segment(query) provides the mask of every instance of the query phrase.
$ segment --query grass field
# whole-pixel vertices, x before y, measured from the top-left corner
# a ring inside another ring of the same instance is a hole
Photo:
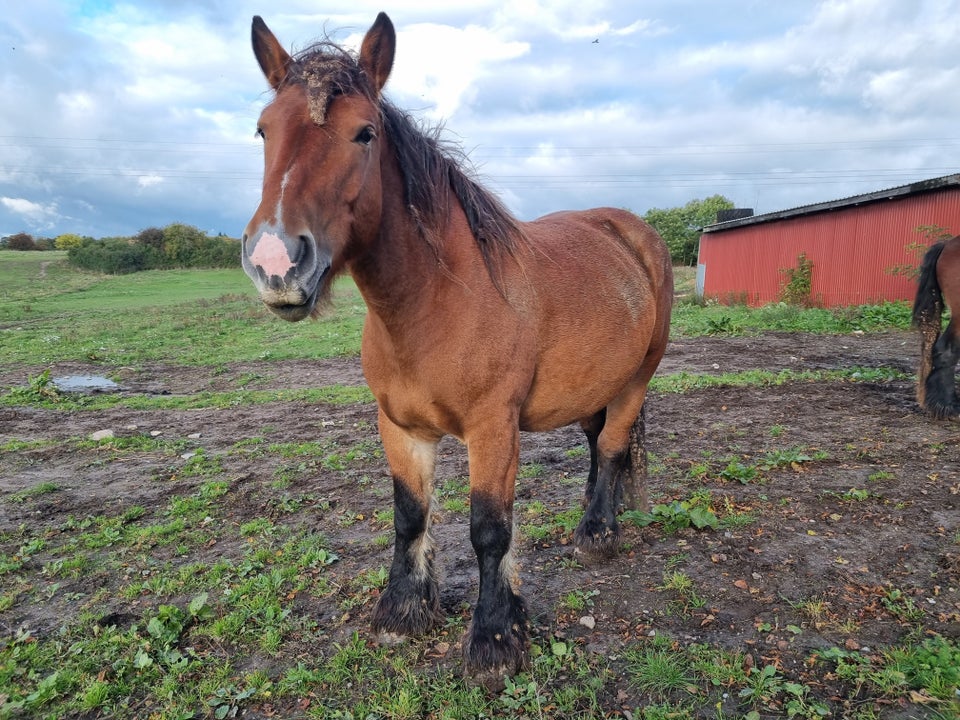
[[[70,268],[62,253],[0,252],[0,334],[3,348],[0,363],[45,364],[67,361],[97,362],[108,366],[127,366],[153,362],[172,362],[188,365],[254,360],[323,357],[357,354],[365,309],[358,293],[350,281],[342,281],[334,291],[335,311],[322,323],[281,324],[264,309],[243,270],[205,270],[151,271],[120,276],[90,274]]]
[[[69,361],[102,363],[105,367],[160,362],[195,365],[258,360],[332,357],[359,354],[359,338],[366,307],[351,280],[341,279],[335,289],[333,306],[322,322],[282,323],[263,308],[243,270],[151,271],[120,276],[100,275],[78,271],[66,264],[65,253],[0,251],[0,364],[41,365]],[[700,306],[686,299],[676,304],[672,329],[673,337],[719,334],[740,334],[770,330],[837,333],[909,327],[909,312],[905,302],[834,311],[777,305],[755,310],[742,307]],[[677,289],[689,297],[693,280],[692,268],[680,268],[677,273]]]
[[[351,281],[339,281],[330,314],[320,322],[284,323],[264,310],[242,270],[158,271],[118,277],[81,273],[67,266],[63,253],[0,252],[0,371],[28,367],[32,385],[0,389],[0,417],[37,419],[35,436],[0,440],[0,466],[25,479],[17,490],[0,493],[1,516],[35,518],[0,527],[0,717],[183,720],[190,718],[335,718],[339,720],[509,718],[680,720],[848,717],[862,720],[954,717],[960,650],[954,637],[931,631],[933,613],[947,611],[948,586],[914,597],[902,586],[884,586],[868,599],[869,616],[840,615],[838,597],[771,598],[771,615],[748,620],[749,645],[685,639],[714,623],[712,604],[729,609],[691,564],[702,549],[702,567],[721,569],[754,585],[777,568],[751,573],[766,532],[802,501],[790,483],[821,474],[829,483],[889,443],[885,428],[869,428],[834,446],[835,459],[798,445],[776,453],[755,451],[748,443],[774,441],[791,431],[779,424],[736,425],[726,405],[708,417],[699,398],[688,403],[696,435],[718,439],[714,451],[680,457],[667,450],[650,462],[677,500],[653,508],[658,540],[644,569],[659,568],[644,592],[651,614],[629,619],[611,651],[588,650],[576,635],[582,617],[597,615],[619,579],[579,567],[562,547],[581,510],[525,497],[516,511],[523,536],[549,559],[551,576],[578,573],[547,615],[556,633],[537,636],[530,668],[493,696],[463,682],[451,657],[468,615],[463,605],[427,639],[396,648],[377,647],[352,628],[370,607],[386,579],[384,565],[368,562],[392,544],[390,495],[371,479],[385,475],[367,388],[315,387],[279,392],[238,387],[185,394],[128,394],[73,398],[49,392],[41,375],[54,364],[81,362],[110,373],[157,364],[216,375],[228,364],[292,361],[357,355],[365,308]],[[700,305],[685,299],[674,309],[673,337],[905,330],[910,321],[906,302],[833,311],[776,305],[761,309]],[[857,385],[907,384],[907,373],[883,366],[665,374],[655,379],[655,392],[682,395],[719,387],[761,391],[790,383],[823,384],[827,394]],[[838,484],[808,502],[828,517],[817,533],[859,512],[903,513],[910,505],[892,490],[900,465],[883,458],[881,468],[855,488]],[[443,513],[467,526],[466,477],[447,474],[437,492]],[[57,433],[57,418],[93,428],[101,416],[134,428],[114,438],[93,441],[87,432]],[[876,619],[894,640],[857,653],[838,640]],[[23,604],[45,604],[59,630],[45,634],[9,621]],[[523,481],[579,488],[580,478],[544,466],[545,460],[520,467]],[[276,433],[275,422],[288,421],[287,434],[307,412],[320,434],[294,438]],[[109,480],[145,493],[125,506],[113,501]],[[644,621],[682,629],[683,634],[631,633]],[[582,461],[586,448],[550,449],[543,457]],[[229,427],[241,411],[253,416],[261,406],[272,409],[245,428]],[[931,464],[953,452],[945,442],[930,442]],[[960,529],[941,541],[953,559],[960,550]],[[155,436],[147,432],[158,415],[177,426]],[[781,651],[799,659],[794,665],[758,659]],[[36,480],[50,465],[77,474]],[[678,272],[678,289],[688,295],[693,271]],[[338,489],[338,505],[316,479],[322,475]],[[193,424],[202,412],[210,428],[197,440]],[[936,492],[929,476],[903,481]],[[764,409],[780,401],[774,390],[756,403]],[[333,535],[364,538],[335,548]],[[743,534],[742,546],[722,537]],[[745,570],[734,566],[739,548]]]

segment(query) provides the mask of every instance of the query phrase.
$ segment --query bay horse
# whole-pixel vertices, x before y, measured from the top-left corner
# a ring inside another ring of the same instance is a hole
[[[960,355],[960,253],[960,235],[931,245],[925,254],[921,264],[917,292],[912,312],[913,324],[921,331],[921,355],[917,386],[917,399],[920,405],[936,418],[960,418],[960,398],[957,393],[955,371]],[[952,314],[945,330],[941,322],[945,304]]]
[[[463,158],[381,94],[393,66],[397,38],[391,20],[382,12],[367,32],[357,55],[325,41],[291,57],[259,16],[252,20],[252,49],[274,95],[257,122],[265,159],[262,200],[242,235],[242,264],[269,310],[290,322],[317,314],[336,275],[350,273],[367,306],[360,353],[365,378],[377,401],[379,430],[393,482],[395,543],[389,579],[372,614],[373,631],[382,643],[426,632],[441,619],[431,522],[437,443],[450,434],[467,447],[470,482],[470,538],[479,566],[479,595],[463,644],[465,676],[492,689],[527,665],[530,626],[513,565],[513,509],[521,430],[546,431],[579,421],[586,434],[591,453],[584,514],[574,536],[577,549],[604,557],[619,548],[617,510],[625,487],[646,471],[641,413],[648,386],[667,345],[673,294],[670,254],[655,230],[630,212],[610,208],[555,213],[531,222],[520,222],[463,167]]]

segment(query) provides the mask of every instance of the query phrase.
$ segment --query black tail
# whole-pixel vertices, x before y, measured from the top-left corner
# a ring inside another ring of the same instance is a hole
[[[960,398],[958,398],[954,373],[960,353],[956,335],[942,335],[942,317],[945,307],[942,291],[937,279],[937,267],[945,242],[932,245],[923,258],[918,279],[918,288],[913,309],[913,324],[921,333],[920,361],[917,376],[916,398],[920,406],[937,418],[951,418],[960,415]]]
[[[945,240],[931,246],[925,254],[921,264],[917,292],[914,303],[912,317],[914,326],[923,330],[935,320],[937,321],[937,329],[939,335],[939,324],[944,307],[940,286],[937,280],[936,266],[945,245]]]

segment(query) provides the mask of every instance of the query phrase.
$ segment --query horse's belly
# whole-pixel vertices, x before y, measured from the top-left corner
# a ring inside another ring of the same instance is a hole
[[[619,358],[606,356],[606,362],[576,361],[570,357],[566,363],[545,365],[540,367],[520,412],[520,426],[523,431],[548,431],[590,417],[608,405],[624,388],[638,372],[644,353],[620,358],[621,362],[608,362]]]

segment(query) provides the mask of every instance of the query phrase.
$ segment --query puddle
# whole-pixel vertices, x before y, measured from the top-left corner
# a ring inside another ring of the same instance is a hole
[[[95,393],[119,391],[121,388],[117,383],[103,376],[87,375],[72,375],[52,378],[50,382],[59,392]]]

